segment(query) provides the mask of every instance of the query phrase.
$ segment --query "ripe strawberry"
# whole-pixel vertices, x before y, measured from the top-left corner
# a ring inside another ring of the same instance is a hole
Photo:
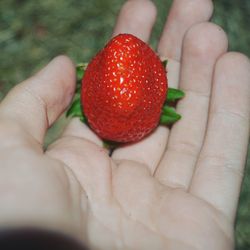
[[[82,80],[81,100],[84,113],[90,126],[101,138],[112,141],[121,142],[133,142],[139,140],[154,130],[158,124],[161,116],[162,108],[166,98],[167,84],[166,72],[159,58],[149,46],[139,39],[132,35],[128,34],[120,34],[112,39],[92,60],[87,67]]]

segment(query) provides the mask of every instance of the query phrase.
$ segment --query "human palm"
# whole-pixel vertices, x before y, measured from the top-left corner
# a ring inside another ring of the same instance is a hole
[[[65,151],[64,147],[54,146],[58,149],[52,150],[54,156],[61,159],[73,168],[83,186],[86,194],[81,197],[84,204],[84,209],[79,214],[79,218],[85,218],[85,226],[84,239],[92,249],[230,249],[233,245],[233,222],[220,211],[206,201],[192,194],[183,188],[176,188],[166,185],[161,184],[151,173],[147,165],[138,162],[134,160],[128,160],[114,161],[107,156],[107,154],[90,142],[86,142],[84,154],[76,156],[74,150],[73,155],[69,156]],[[77,139],[71,138],[71,147],[84,147],[82,141],[78,144]],[[69,137],[65,137],[65,144],[68,144]],[[80,166],[77,162],[84,162]],[[81,172],[85,172],[81,179]],[[96,159],[93,163],[93,155]],[[71,163],[75,161],[76,165]],[[91,147],[93,151],[89,150]]]
[[[246,57],[238,53],[227,53],[227,39],[224,33],[218,26],[207,22],[212,13],[212,3],[206,0],[197,2],[174,1],[173,5],[159,43],[158,50],[161,57],[168,58],[168,75],[170,87],[179,87],[185,91],[186,97],[178,103],[177,110],[183,117],[170,129],[160,126],[149,136],[140,142],[118,148],[110,156],[99,138],[86,126],[76,119],[71,121],[60,138],[44,152],[42,149],[43,139],[47,129],[67,107],[74,92],[75,73],[72,63],[65,57],[58,57],[34,77],[22,83],[12,90],[0,105],[1,131],[0,137],[2,142],[0,152],[1,164],[0,173],[1,219],[2,225],[30,225],[62,231],[80,239],[92,249],[233,249],[233,224],[243,172],[249,134],[250,100],[250,64]],[[113,34],[130,32],[147,42],[157,13],[151,2],[144,0],[127,1],[121,11]]]

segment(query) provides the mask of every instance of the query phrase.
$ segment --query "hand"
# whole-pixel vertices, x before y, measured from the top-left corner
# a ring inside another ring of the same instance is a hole
[[[103,148],[101,140],[77,119],[73,119],[66,128],[62,136],[44,152],[43,147],[44,136],[47,130],[70,103],[75,90],[75,77],[74,66],[68,58],[61,56],[55,59],[45,68],[33,77],[16,86],[7,96],[0,105],[0,222],[2,226],[32,226],[58,230],[82,239],[92,249],[208,249],[233,249],[233,230],[234,220],[246,156],[249,132],[250,106],[250,66],[248,58],[238,53],[227,53],[227,38],[222,29],[214,24],[207,22],[212,14],[212,2],[208,0],[193,1],[175,0],[159,43],[158,51],[161,56],[168,59],[168,74],[170,86],[182,88],[187,96],[178,103],[177,111],[182,114],[182,119],[170,130],[165,127],[158,127],[155,132],[141,142],[114,150],[111,158]],[[114,33],[132,33],[147,42],[156,16],[156,9],[149,0],[132,0],[125,3],[118,18]]]

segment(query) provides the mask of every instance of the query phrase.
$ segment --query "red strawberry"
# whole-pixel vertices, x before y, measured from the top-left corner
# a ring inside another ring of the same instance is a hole
[[[167,84],[166,72],[159,58],[148,45],[133,35],[127,34],[120,34],[112,39],[92,60],[89,64],[86,70],[82,81],[81,100],[84,113],[90,126],[101,138],[112,141],[121,142],[133,142],[139,140],[151,132],[158,125],[163,105],[166,98]]]

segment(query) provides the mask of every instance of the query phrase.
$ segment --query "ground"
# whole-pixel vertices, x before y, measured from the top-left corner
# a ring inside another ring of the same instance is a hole
[[[58,54],[66,54],[72,58],[75,62],[88,61],[106,42],[110,37],[117,13],[124,0],[93,0],[89,1],[81,0],[63,0],[57,1],[49,0],[37,1],[27,0],[23,1],[19,0],[0,0],[0,46],[1,50],[0,71],[0,101],[10,88],[35,72]],[[222,26],[229,35],[230,50],[236,50],[244,53],[250,56],[250,34],[249,30],[250,16],[250,0],[214,0],[215,12],[213,20]],[[240,199],[240,204],[236,224],[236,234],[237,250],[250,249],[250,149],[249,151],[246,172]],[[167,0],[155,0],[159,13],[150,44],[154,47],[162,29],[166,14],[171,1]],[[58,123],[50,129],[49,133],[46,139],[47,144],[52,140],[58,136],[65,121],[63,116]]]

